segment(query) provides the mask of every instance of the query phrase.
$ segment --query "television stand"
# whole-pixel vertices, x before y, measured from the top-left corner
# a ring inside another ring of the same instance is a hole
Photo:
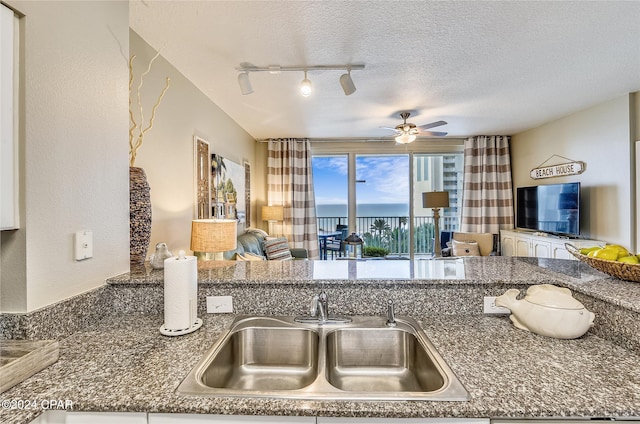
[[[565,248],[564,243],[570,241],[579,248],[584,247],[588,247],[605,244],[602,241],[576,238],[571,238],[567,236],[561,236],[548,233],[544,233],[527,231],[517,230],[500,230],[500,251],[502,256],[517,256],[547,258],[566,259],[575,259]]]

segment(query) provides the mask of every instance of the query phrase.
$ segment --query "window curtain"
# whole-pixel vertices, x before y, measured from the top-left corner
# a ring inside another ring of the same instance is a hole
[[[312,158],[309,139],[270,139],[268,143],[267,184],[267,198],[269,205],[282,205],[284,209],[284,222],[282,226],[282,233],[289,240],[291,247],[307,249],[310,259],[319,259],[319,251],[314,191],[313,187]]]
[[[466,139],[464,143],[464,170],[463,199],[461,231],[465,232],[488,233],[499,234],[499,229],[512,229],[514,224],[513,205],[513,196],[509,144],[509,136],[479,136]]]

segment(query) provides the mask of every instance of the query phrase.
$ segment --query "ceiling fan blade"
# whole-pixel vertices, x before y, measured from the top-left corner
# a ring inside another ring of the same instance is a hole
[[[447,135],[449,133],[445,132],[436,132],[428,131],[427,131],[420,132],[420,135],[422,135],[436,137],[443,137]]]
[[[437,121],[430,123],[417,126],[421,129],[428,129],[440,126],[445,125],[448,123],[445,121],[439,120],[441,121]]]
[[[390,127],[383,126],[379,127],[379,128],[392,131],[397,132],[397,129],[394,127]]]

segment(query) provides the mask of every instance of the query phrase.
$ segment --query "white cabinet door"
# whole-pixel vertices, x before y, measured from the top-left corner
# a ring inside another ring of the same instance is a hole
[[[251,416],[229,415],[196,414],[148,413],[148,424],[185,424],[202,423],[225,424],[241,424],[264,423],[279,424],[277,423],[292,424],[316,424],[316,417],[301,417],[293,416],[289,417],[277,416]]]
[[[111,424],[115,423],[120,424],[147,424],[147,412],[80,412],[67,412],[64,424]]]
[[[501,256],[514,256],[515,252],[515,237],[509,233],[501,232],[501,241],[500,246],[501,252]]]
[[[147,424],[147,412],[141,412],[132,413],[126,412],[70,412],[59,410],[47,410],[40,416],[30,424],[110,424],[114,423],[123,424]]]
[[[517,256],[526,257],[531,256],[530,249],[530,243],[531,245],[529,238],[525,238],[518,236],[515,240],[515,256]]]
[[[490,424],[490,419],[480,418],[351,418],[317,417],[317,424]]]
[[[551,243],[547,241],[543,241],[533,238],[531,242],[531,256],[541,258],[551,258]]]
[[[564,244],[553,243],[551,249],[552,247],[552,256],[550,257],[557,259],[568,259],[577,260],[576,258],[567,251],[564,245]]]

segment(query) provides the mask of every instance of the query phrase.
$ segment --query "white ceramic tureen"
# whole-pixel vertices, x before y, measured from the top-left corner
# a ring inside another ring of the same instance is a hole
[[[522,300],[517,299],[520,292],[516,289],[507,290],[504,294],[496,298],[495,304],[510,309],[512,313],[510,318],[514,325],[518,328],[546,336],[563,339],[572,339],[582,336],[593,324],[595,315],[586,309],[582,303],[572,297],[571,290],[548,284],[530,286]]]

